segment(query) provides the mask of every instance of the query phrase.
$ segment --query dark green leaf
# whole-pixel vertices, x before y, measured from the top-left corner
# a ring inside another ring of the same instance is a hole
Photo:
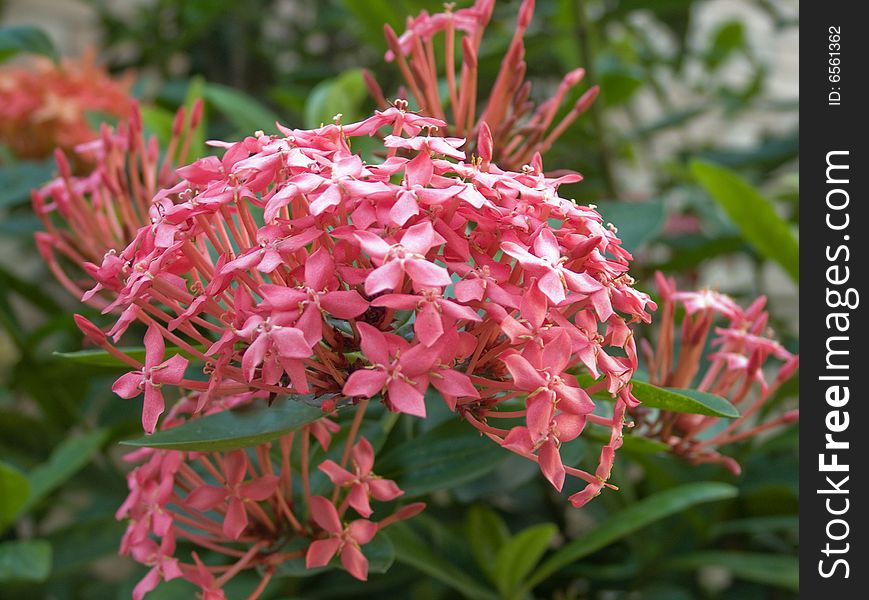
[[[313,396],[295,396],[280,399],[271,407],[261,403],[194,419],[182,425],[122,443],[131,446],[206,452],[231,450],[253,446],[273,440],[313,422],[322,417],[324,413],[321,409],[304,403],[302,399],[313,399]]]
[[[632,389],[635,397],[648,407],[675,412],[734,418],[739,416],[739,410],[725,399],[716,395],[691,389],[673,388],[661,388],[645,382],[632,381]]]
[[[241,91],[222,85],[210,83],[204,87],[205,99],[220,112],[240,131],[247,135],[259,130],[271,133],[277,131],[275,123],[280,121],[280,117],[249,95]]]
[[[596,203],[598,212],[603,216],[605,222],[612,222],[618,229],[618,235],[627,251],[634,252],[656,237],[663,228],[666,216],[663,202],[659,200],[651,200],[646,202],[638,203],[615,202],[611,201]]]
[[[654,522],[685,510],[698,504],[732,498],[737,495],[737,489],[731,485],[715,482],[703,482],[686,484],[654,494],[609,517],[594,529],[573,540],[561,548],[545,561],[535,572],[526,585],[526,589],[531,589],[562,568]]]
[[[51,571],[52,551],[51,545],[47,542],[42,540],[17,540],[0,543],[0,582],[7,581],[28,581],[37,582],[44,581]]]
[[[760,584],[784,588],[795,592],[799,590],[799,561],[795,556],[729,551],[704,551],[681,556],[665,563],[666,568],[677,570],[694,570],[705,567],[714,567],[726,569],[735,577]]]
[[[30,484],[27,478],[19,471],[6,463],[0,462],[0,533],[13,521],[23,505],[25,504],[30,493]]]
[[[794,281],[799,281],[799,248],[798,243],[788,224],[776,212],[772,204],[753,187],[732,171],[711,163],[694,161],[690,164],[692,172],[696,178],[724,210],[727,215],[740,230],[747,241],[766,257],[779,263],[790,275]]]
[[[341,123],[349,123],[362,117],[360,106],[367,96],[367,91],[361,70],[355,69],[346,71],[337,77],[323,81],[312,90],[305,104],[304,117],[304,123],[306,127],[315,128],[330,123],[337,114],[342,114]]]
[[[62,484],[90,462],[107,438],[107,430],[99,429],[80,436],[69,438],[54,449],[47,462],[36,467],[30,472],[29,477],[31,491],[23,510],[28,510]]]
[[[420,537],[405,523],[396,523],[387,530],[387,534],[392,541],[396,551],[396,561],[408,565],[442,582],[461,593],[464,597],[474,600],[494,600],[498,597],[492,592],[479,584],[476,580],[450,561],[433,552],[430,545]]]
[[[510,540],[510,533],[507,526],[498,514],[492,509],[483,505],[474,505],[467,511],[465,526],[470,547],[478,566],[495,582],[495,560],[499,550]]]
[[[495,468],[508,454],[497,445],[481,435],[473,428],[456,420],[452,420],[405,442],[385,454],[378,464],[379,473],[384,477],[395,480],[405,493],[404,498],[411,498],[437,490],[448,489],[481,476]]]
[[[44,55],[55,61],[59,59],[58,53],[50,38],[40,29],[32,26],[2,26],[0,30],[0,63],[20,53],[27,53]]]
[[[554,524],[545,523],[527,528],[518,534],[499,550],[496,558],[495,575],[497,586],[503,597],[514,597],[516,589],[528,574],[532,571],[543,555],[558,530]]]
[[[22,204],[29,204],[31,200],[31,190],[38,188],[51,179],[55,171],[55,165],[53,159],[42,161],[20,161],[4,164],[0,170],[0,207],[4,207]]]

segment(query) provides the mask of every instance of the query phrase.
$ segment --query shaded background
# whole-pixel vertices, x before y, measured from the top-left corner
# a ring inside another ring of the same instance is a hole
[[[563,195],[596,205],[636,253],[632,273],[647,290],[656,268],[678,277],[683,288],[710,286],[734,295],[744,305],[759,294],[769,295],[772,324],[789,350],[798,351],[797,287],[783,268],[759,252],[691,174],[687,161],[700,158],[726,166],[753,184],[791,225],[798,224],[798,6],[796,1],[684,0],[540,0],[526,39],[528,68],[536,99],[546,99],[566,71],[582,65],[603,94],[546,155],[545,167],[578,169],[586,178]],[[570,509],[535,476],[536,467],[510,459],[457,488],[431,495],[418,532],[440,556],[453,557],[457,569],[486,585],[485,544],[503,544],[501,527],[514,534],[533,524],[556,522],[561,542],[591,530],[638,499],[689,481],[722,481],[738,486],[738,498],[670,517],[562,569],[536,590],[537,597],[615,599],[786,598],[795,596],[797,529],[797,426],[732,448],[745,470],[738,478],[715,466],[689,467],[668,456],[622,453],[614,475],[623,492],[606,494],[582,510]],[[318,3],[289,0],[126,0],[122,1],[0,0],[0,19],[4,25],[24,23],[41,26],[65,55],[76,56],[92,47],[112,73],[134,72],[137,97],[172,112],[194,87],[208,90],[208,137],[229,139],[271,124],[257,120],[262,113],[227,110],[218,93],[229,88],[246,92],[291,127],[316,126],[341,111],[347,123],[373,109],[357,69],[370,68],[390,97],[400,82],[395,66],[384,62],[383,22],[403,32],[403,16],[440,9],[440,3],[411,0],[326,0]],[[27,190],[52,175],[51,161],[22,164],[6,156],[0,168],[0,455],[26,473],[59,457],[51,452],[74,433],[101,431],[91,442],[61,453],[71,457],[30,512],[1,534],[2,539],[39,534],[54,544],[50,573],[41,583],[0,583],[0,598],[126,598],[141,569],[114,555],[123,526],[111,518],[126,489],[115,441],[136,433],[137,407],[107,395],[112,373],[67,364],[52,357],[52,350],[80,348],[80,337],[68,314],[79,306],[52,281],[31,242],[37,223],[29,212]],[[279,580],[269,587],[270,598],[386,597],[453,598],[455,590],[401,562],[362,588],[341,572],[305,580]],[[499,2],[480,55],[482,91],[493,81],[511,34],[519,2]],[[186,598],[190,589],[169,584],[148,598]],[[794,405],[795,379],[770,405]]]

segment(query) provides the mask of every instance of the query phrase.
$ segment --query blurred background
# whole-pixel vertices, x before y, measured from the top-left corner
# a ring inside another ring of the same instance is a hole
[[[545,158],[546,169],[576,169],[586,178],[562,195],[598,205],[636,256],[632,271],[640,288],[652,292],[656,269],[676,277],[683,289],[710,287],[729,293],[745,306],[762,293],[769,297],[770,323],[787,349],[798,353],[797,277],[758,241],[756,231],[734,212],[689,169],[690,160],[712,161],[743,181],[795,232],[798,221],[798,3],[794,0],[540,0],[526,39],[528,69],[535,99],[550,97],[564,73],[580,65],[603,91],[595,104],[558,141]],[[289,127],[316,127],[341,111],[345,123],[368,114],[375,106],[364,85],[361,69],[370,69],[390,98],[401,83],[397,67],[384,61],[383,23],[403,32],[405,16],[441,10],[442,3],[423,0],[0,0],[0,26],[34,25],[44,31],[64,58],[92,60],[146,105],[146,127],[165,140],[174,110],[196,95],[206,98],[207,139],[234,139],[258,129],[272,131],[275,118]],[[0,552],[0,598],[123,598],[141,575],[140,568],[115,555],[122,528],[111,516],[127,491],[116,441],[136,433],[138,408],[108,393],[113,372],[62,361],[53,351],[80,349],[82,340],[69,315],[80,305],[54,282],[32,242],[39,223],[30,211],[29,192],[56,174],[50,150],[21,151],[11,140],[28,134],[0,127],[0,193],[0,458],[41,486],[23,508],[0,510],[0,541],[39,537],[51,542],[50,562]],[[672,515],[560,569],[535,590],[535,597],[656,600],[788,598],[796,596],[798,425],[738,444],[730,451],[744,466],[738,478],[718,466],[690,467],[665,454],[624,452],[613,478],[622,487],[577,512],[548,492],[527,464],[504,462],[451,490],[432,494],[419,538],[466,577],[485,582],[489,577],[479,557],[525,528],[548,521],[559,527],[551,547],[590,532],[637,500],[690,481],[726,482],[740,490],[736,498]],[[278,582],[269,587],[270,598],[388,597],[453,598],[459,593],[439,576],[402,561],[361,588],[342,572]],[[480,52],[480,90],[490,87],[514,28],[519,2],[499,1]],[[11,91],[3,69],[37,69],[29,56],[0,64],[0,105]],[[768,410],[796,405],[796,378],[778,392]],[[190,589],[169,584],[148,598],[190,598]],[[109,106],[84,115],[92,126],[113,118]]]

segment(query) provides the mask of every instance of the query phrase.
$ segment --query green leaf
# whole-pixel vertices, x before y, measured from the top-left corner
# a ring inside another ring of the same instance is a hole
[[[505,597],[514,598],[517,587],[532,570],[542,557],[558,530],[554,524],[545,523],[527,528],[518,534],[498,551],[495,564],[496,582],[501,594]]]
[[[419,536],[405,523],[395,523],[386,531],[396,550],[396,561],[408,565],[424,573],[456,590],[466,597],[472,600],[496,600],[497,596],[486,588],[478,584],[476,580],[450,561],[432,551],[431,545]]]
[[[691,571],[705,567],[712,567],[723,568],[730,572],[734,577],[760,584],[784,588],[795,592],[799,590],[799,562],[796,556],[730,551],[702,551],[678,557],[665,563],[665,568],[676,570],[687,570]]]
[[[699,504],[732,498],[737,495],[737,489],[731,485],[715,482],[703,482],[686,484],[654,494],[609,517],[592,530],[566,544],[546,560],[535,572],[524,588],[531,589],[562,568],[650,524]]]
[[[712,163],[697,161],[693,161],[690,166],[693,175],[722,208],[728,216],[740,230],[744,238],[764,256],[780,264],[795,282],[799,282],[799,247],[788,223],[778,216],[772,204],[752,186],[732,171]]]
[[[89,463],[109,436],[106,429],[99,429],[83,435],[67,439],[53,450],[47,462],[43,463],[32,470],[29,475],[31,492],[21,512],[26,512]]]
[[[378,532],[370,542],[360,547],[369,563],[368,568],[370,573],[386,573],[395,561],[396,556],[395,549],[391,540],[384,532]],[[305,565],[305,556],[281,562],[275,570],[274,577],[308,577],[338,568],[343,569],[340,565],[340,559],[337,555],[326,567],[309,569]],[[284,551],[292,551],[294,547],[290,546]],[[301,546],[297,549],[303,549],[306,544]]]
[[[55,166],[53,159],[41,161],[20,161],[4,164],[0,170],[0,207],[7,207],[31,202],[31,190],[39,187],[50,180],[54,174]]]
[[[2,26],[0,30],[0,63],[20,53],[27,53],[44,55],[56,62],[60,59],[58,52],[48,35],[40,29],[32,26]]]
[[[498,550],[508,543],[511,536],[506,524],[494,510],[484,505],[473,505],[466,514],[465,526],[472,553],[478,566],[495,582],[495,562]]]
[[[324,413],[320,408],[306,404],[303,400],[312,400],[314,396],[293,396],[277,400],[272,407],[260,403],[191,420],[179,426],[157,432],[152,435],[121,442],[126,445],[152,448],[210,452],[245,448],[273,440],[313,422],[322,417]]]
[[[167,147],[172,137],[172,130],[174,118],[174,114],[170,111],[157,106],[141,106],[140,109],[143,125],[146,132],[156,136],[160,144],[160,147]]]
[[[674,388],[662,388],[633,378],[631,382],[633,395],[647,407],[675,412],[731,418],[739,417],[739,410],[725,399],[716,395],[692,389]],[[590,375],[582,374],[577,377],[582,387],[587,387],[594,383],[594,379]],[[599,392],[594,396],[605,400],[611,399],[606,392]]]
[[[72,352],[53,352],[54,356],[70,361],[81,364],[99,367],[110,367],[130,370],[131,367],[108,352],[100,349],[89,349]],[[117,349],[136,360],[143,362],[145,358],[145,349],[143,345],[136,347],[121,347]],[[200,360],[181,348],[167,345],[166,356],[171,356],[175,354],[180,354],[190,360],[195,361]],[[193,346],[203,352],[205,346]]]
[[[448,489],[477,478],[492,470],[509,455],[497,445],[483,437],[473,428],[457,420],[452,420],[394,447],[379,460],[378,471],[383,477],[394,480],[405,493],[403,498],[411,498],[437,490]]]
[[[241,91],[218,84],[208,83],[204,89],[204,94],[207,101],[226,117],[238,130],[248,135],[258,130],[262,130],[268,133],[272,133],[276,131],[275,123],[281,120],[279,116],[252,97]]]
[[[719,27],[714,35],[709,49],[704,59],[708,69],[713,70],[725,62],[727,58],[737,51],[745,48],[745,34],[742,22],[735,20],[724,23]]]
[[[15,519],[21,508],[25,504],[30,493],[30,484],[27,478],[19,471],[10,465],[0,461],[0,533]]]
[[[0,543],[0,582],[7,581],[23,581],[40,582],[45,580],[50,575],[52,559],[52,548],[48,542],[41,540],[17,540]]]
[[[646,202],[634,203],[607,201],[596,202],[597,209],[604,219],[605,223],[610,222],[618,228],[618,236],[622,240],[624,248],[631,252],[635,252],[650,241],[654,240],[661,231],[665,222],[666,216],[663,202],[659,200],[651,200]]]
[[[190,141],[187,156],[182,158],[184,162],[191,162],[210,153],[210,149],[205,145],[207,121],[205,107],[203,107],[202,117],[196,129],[189,131],[189,135]],[[186,111],[186,119],[189,121],[192,109],[198,99],[204,100],[206,85],[205,79],[201,76],[197,75],[190,79],[185,98],[184,104]]]
[[[354,69],[346,71],[334,78],[323,81],[314,87],[305,103],[304,116],[304,127],[315,128],[332,122],[336,114],[343,114],[341,123],[347,123],[357,120],[362,117],[360,106],[367,96],[367,91],[361,69]]]

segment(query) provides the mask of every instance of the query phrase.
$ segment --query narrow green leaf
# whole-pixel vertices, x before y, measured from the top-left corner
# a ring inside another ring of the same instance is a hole
[[[799,562],[796,556],[730,551],[702,551],[678,557],[665,563],[665,568],[673,570],[686,570],[691,571],[705,567],[724,568],[737,578],[760,584],[784,588],[795,592],[799,590]]]
[[[498,551],[495,563],[496,582],[501,595],[512,599],[518,586],[539,562],[558,530],[554,524],[545,523],[527,528],[518,534]]]
[[[120,442],[131,446],[206,452],[231,450],[248,447],[274,440],[289,432],[297,430],[323,416],[321,408],[306,404],[303,400],[313,400],[314,396],[294,396],[278,399],[271,408],[264,403],[259,403],[194,419],[182,425],[139,438]]]
[[[336,114],[343,114],[341,123],[349,123],[362,117],[360,106],[367,96],[367,91],[361,69],[353,69],[344,72],[336,77],[320,82],[311,92],[305,104],[304,115],[304,123],[306,127],[315,128],[325,124],[331,123]]]
[[[27,53],[44,55],[56,62],[60,59],[58,52],[48,35],[40,29],[32,26],[2,26],[0,30],[0,63],[20,53]]]
[[[731,220],[740,230],[747,241],[766,257],[779,263],[790,275],[794,281],[799,282],[799,247],[788,223],[778,216],[772,204],[752,186],[732,171],[712,163],[697,161],[693,161],[690,166],[693,175],[722,208]]]
[[[675,412],[731,418],[739,417],[739,410],[725,399],[716,395],[691,389],[675,388],[662,388],[634,378],[631,382],[633,395],[647,407]],[[577,377],[581,385],[586,388],[595,381],[590,375],[582,374]],[[611,398],[604,391],[594,396],[605,400]]]
[[[524,588],[529,590],[562,568],[654,522],[687,509],[698,504],[732,498],[737,495],[737,489],[731,485],[715,482],[685,484],[678,487],[660,492],[646,498],[611,516],[594,529],[568,543],[543,562],[526,584]]]
[[[77,363],[91,366],[120,368],[128,371],[131,367],[106,351],[99,349],[89,349],[72,352],[53,352],[54,356]],[[143,362],[145,358],[145,349],[143,345],[136,347],[121,347],[117,349],[136,360]],[[181,348],[169,346],[166,349],[166,356],[169,357],[175,354],[180,354],[191,361],[200,360]],[[199,351],[204,351],[204,346],[195,346]]]
[[[98,429],[84,435],[68,438],[53,450],[47,462],[43,463],[32,470],[29,475],[31,492],[21,512],[25,512],[65,482],[82,468],[90,462],[107,438],[108,432],[104,429]]]
[[[408,565],[438,580],[461,593],[464,597],[474,600],[497,600],[497,595],[479,584],[476,580],[450,561],[433,552],[430,545],[413,531],[406,523],[396,523],[386,531],[396,550],[396,561]]]
[[[189,150],[186,158],[186,162],[191,162],[199,158],[208,154],[210,149],[205,145],[207,122],[207,114],[204,106],[202,117],[197,127],[188,134],[190,139],[189,146]],[[187,90],[184,104],[186,111],[186,118],[189,120],[194,104],[200,99],[204,100],[206,84],[205,79],[198,75],[191,78]]]
[[[0,462],[0,533],[15,519],[21,508],[25,504],[30,493],[30,484],[26,476],[10,465]]]
[[[209,83],[205,85],[204,92],[206,100],[220,112],[240,131],[248,135],[258,130],[273,134],[276,130],[275,122],[280,121],[279,116],[254,98],[243,92],[220,84]]]
[[[378,464],[379,473],[384,477],[395,480],[405,493],[403,498],[411,498],[437,490],[448,489],[477,478],[492,470],[508,456],[500,447],[480,435],[476,430],[456,420],[451,420],[397,446],[384,455]]]
[[[9,581],[21,581],[40,582],[45,580],[50,575],[52,559],[52,548],[48,542],[41,540],[17,540],[0,543],[0,582]]]
[[[172,135],[172,129],[174,118],[174,113],[166,109],[156,106],[140,106],[143,125],[146,132],[157,137],[161,147],[166,147],[170,142]]]
[[[502,518],[492,509],[484,505],[474,505],[467,511],[465,523],[468,539],[472,553],[479,567],[495,582],[495,562],[499,549],[506,545],[510,539],[510,532]]]
[[[604,219],[604,222],[610,222],[618,228],[618,234],[623,243],[623,247],[633,253],[656,238],[663,228],[666,217],[664,205],[661,200],[650,200],[645,202],[635,203],[604,201],[596,202],[597,210]]]

